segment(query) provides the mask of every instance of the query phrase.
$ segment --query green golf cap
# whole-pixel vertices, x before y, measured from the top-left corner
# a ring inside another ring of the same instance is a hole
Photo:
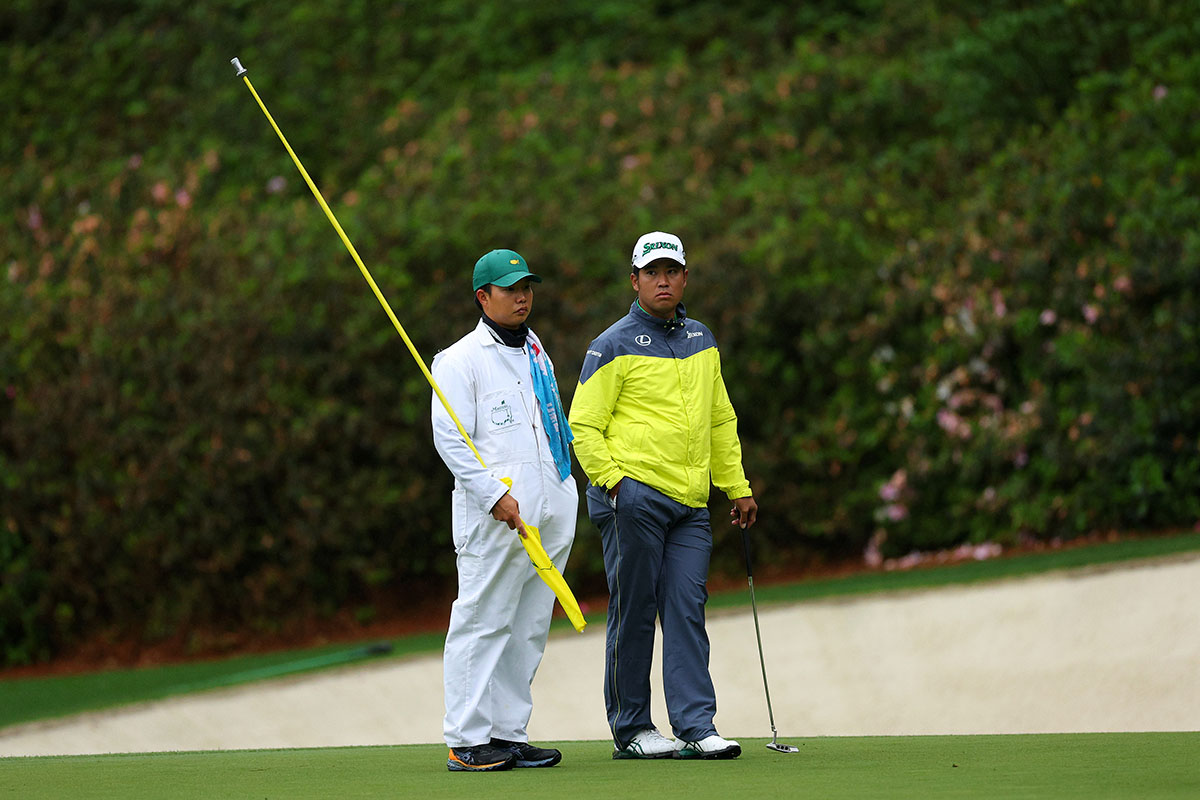
[[[489,284],[494,284],[501,287],[509,287],[526,277],[539,284],[543,280],[537,275],[531,273],[524,258],[514,251],[506,249],[496,249],[482,256],[475,264],[473,276],[473,290],[477,290]]]

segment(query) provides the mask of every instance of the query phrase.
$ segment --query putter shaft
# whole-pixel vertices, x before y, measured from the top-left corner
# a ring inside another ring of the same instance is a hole
[[[748,582],[752,606],[752,613],[754,621],[756,637],[760,659],[760,664],[764,685],[764,691],[768,708],[770,724],[773,735],[773,743],[777,736],[776,728],[773,717],[773,712],[765,666],[765,660],[762,645],[760,627],[757,611],[753,580],[752,575],[748,575]]]
[[[743,526],[742,536],[747,569],[747,575],[760,664],[772,736],[772,741],[766,745],[770,749],[780,752],[789,753],[797,753],[799,749],[791,745],[777,743],[777,732],[774,720],[767,676],[754,588],[751,552],[747,530]]]

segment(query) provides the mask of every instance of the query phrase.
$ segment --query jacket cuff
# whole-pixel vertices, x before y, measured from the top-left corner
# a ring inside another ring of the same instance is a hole
[[[614,470],[608,473],[596,483],[607,491],[611,491],[612,488],[626,476],[618,470]]]
[[[495,481],[493,490],[487,495],[483,496],[482,509],[484,514],[490,514],[494,506],[505,494],[509,492],[509,487],[505,484],[497,480]]]

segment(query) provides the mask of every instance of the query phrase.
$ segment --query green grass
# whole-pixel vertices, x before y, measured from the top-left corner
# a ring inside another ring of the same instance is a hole
[[[360,643],[158,667],[108,671],[102,673],[0,681],[0,727],[237,684],[283,675],[316,670],[367,658]],[[756,584],[756,598],[760,604],[782,604],[891,591],[912,590],[1033,575],[1050,571],[1091,567],[1200,551],[1200,532],[1164,537],[1140,538],[1053,551],[900,572],[877,572],[775,585]],[[442,632],[392,640],[393,657],[438,651],[444,639]],[[747,606],[747,590],[714,593],[708,605],[714,610]],[[603,614],[591,613],[588,620],[593,629],[603,627]],[[571,630],[565,619],[555,621],[555,630]]]
[[[624,798],[1006,798],[1192,798],[1200,796],[1200,733],[1126,733],[1094,734],[817,738],[788,740],[800,748],[799,755],[781,755],[765,749],[763,739],[743,740],[745,751],[740,760],[717,762],[613,762],[609,742],[557,742],[564,752],[564,763],[553,769],[477,775],[451,774],[445,770],[445,749],[439,745],[0,759],[0,797],[141,800],[145,798],[381,798],[410,797],[580,800]]]

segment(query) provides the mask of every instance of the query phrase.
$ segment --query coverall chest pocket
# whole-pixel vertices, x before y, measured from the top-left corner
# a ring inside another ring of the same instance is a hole
[[[525,415],[520,396],[517,392],[505,389],[484,394],[478,408],[482,428],[491,436],[503,436],[523,429]]]

